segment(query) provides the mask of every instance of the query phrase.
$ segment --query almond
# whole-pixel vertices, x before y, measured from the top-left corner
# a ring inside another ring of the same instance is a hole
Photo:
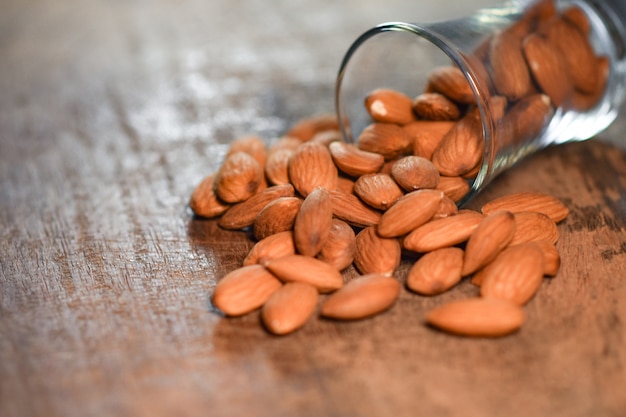
[[[536,212],[520,212],[514,214],[516,226],[516,230],[512,239],[509,245],[515,245],[520,243],[529,242],[540,240],[544,240],[554,244],[556,243],[559,237],[559,232],[556,223],[553,221],[545,214]]]
[[[524,212],[537,212],[545,214],[557,223],[563,220],[569,215],[569,209],[560,200],[553,196],[544,193],[536,192],[521,192],[507,195],[492,200],[481,207],[481,212],[485,215],[502,210],[509,211],[513,213]]]
[[[437,68],[430,73],[427,83],[427,92],[438,92],[456,102],[464,104],[475,104],[476,100],[472,89],[466,78],[458,67],[447,66]]]
[[[298,147],[290,159],[288,169],[290,180],[296,190],[304,197],[305,197],[317,187],[322,187],[328,190],[332,190],[336,188],[338,174],[337,169],[333,162],[329,150],[323,145],[313,142],[308,142]]]
[[[269,298],[272,294],[280,288],[282,284],[279,280],[261,265],[251,265],[234,270],[229,273],[220,280],[216,286],[212,298],[212,302],[214,306],[229,316],[238,316],[246,314],[261,307]]]
[[[484,337],[494,337],[503,336],[517,331],[525,321],[525,315],[522,308],[512,303],[502,300],[495,299],[473,298],[448,303],[432,310],[427,314],[426,321],[432,326],[444,331],[463,336]]]
[[[237,152],[243,152],[248,154],[254,158],[262,168],[264,167],[267,159],[267,150],[264,141],[259,137],[255,135],[247,135],[239,138],[232,142],[227,153],[227,156]]]
[[[588,110],[594,107],[599,103],[605,92],[611,69],[610,65],[611,65],[609,57],[604,56],[596,58],[596,67],[598,74],[598,80],[595,91],[591,93],[586,93],[578,91],[575,91],[572,100],[572,108],[579,110]]]
[[[401,125],[409,123],[415,119],[412,109],[412,102],[411,98],[402,93],[394,90],[381,88],[373,91],[365,97],[365,106],[373,120],[379,122],[401,124]]]
[[[261,240],[273,234],[285,231],[291,230],[295,222],[295,219],[302,203],[302,200],[296,197],[282,197],[272,201],[263,208],[256,217],[254,224],[254,235],[256,239]]]
[[[288,231],[280,232],[270,235],[256,243],[249,252],[243,261],[243,265],[246,266],[258,263],[262,263],[266,260],[273,259],[295,254],[295,247],[293,235],[293,231]]]
[[[333,205],[333,215],[353,226],[360,227],[366,227],[374,225],[379,222],[381,215],[380,213],[368,207],[354,194],[349,194],[336,190],[330,192]]]
[[[452,246],[466,241],[484,218],[480,213],[467,211],[454,216],[433,220],[417,228],[405,237],[403,241],[403,247],[408,250],[421,253],[429,252],[434,250]]]
[[[570,23],[574,25],[585,37],[589,36],[591,29],[591,25],[589,20],[585,12],[578,6],[570,6],[561,13],[562,17]]]
[[[189,206],[195,215],[208,218],[216,217],[224,213],[230,206],[229,204],[225,203],[218,199],[214,191],[215,173],[204,178],[195,188],[191,195],[189,202]]]
[[[554,113],[554,108],[550,99],[547,95],[541,94],[532,94],[518,101],[507,113],[504,118],[503,123],[504,129],[510,130],[510,135],[515,143],[522,143],[528,139],[537,137],[550,121]],[[509,141],[502,141],[501,146],[508,145]]]
[[[463,264],[463,250],[455,247],[449,247],[436,250],[425,254],[417,260],[410,270],[407,279],[407,287],[413,291],[423,295],[436,295],[444,292],[450,289],[460,281],[462,276],[461,271]]]
[[[432,217],[433,221],[435,219],[449,217],[458,214],[458,208],[456,204],[453,200],[448,197],[444,195],[436,211]]]
[[[321,307],[321,315],[325,317],[344,320],[355,320],[370,317],[391,308],[397,299],[402,288],[396,279],[379,274],[369,274],[354,279],[349,282],[341,289],[328,297]]]
[[[356,236],[356,249],[354,257],[354,263],[358,270],[363,274],[376,273],[391,276],[399,265],[401,256],[401,248],[397,239],[380,237],[376,232],[376,228],[372,226],[362,229]]]
[[[285,136],[298,138],[300,141],[305,142],[309,141],[318,133],[322,131],[333,130],[339,130],[339,124],[336,115],[332,114],[321,114],[318,115],[302,119],[293,125],[287,132]]]
[[[403,128],[413,143],[413,154],[430,160],[434,151],[442,140],[446,133],[448,133],[455,124],[455,121],[437,121],[419,120],[403,126]]]
[[[380,154],[361,150],[354,145],[341,142],[333,142],[328,146],[334,162],[341,171],[351,176],[357,177],[363,175],[377,172],[382,166],[384,162],[384,157]]]
[[[266,328],[272,333],[278,335],[284,335],[292,332],[302,327],[314,313],[318,302],[319,294],[316,288],[308,284],[297,282],[291,282],[285,284],[272,295],[263,306],[261,313],[261,319]]]
[[[547,276],[552,277],[556,276],[560,268],[561,262],[560,255],[556,247],[553,243],[546,241],[540,240],[534,242],[541,250],[544,256],[544,275]]]
[[[246,200],[256,193],[263,180],[263,172],[262,168],[254,158],[245,152],[234,152],[227,157],[218,171],[215,178],[215,194],[222,200],[229,203],[234,203]]]
[[[441,175],[448,176],[462,176],[470,171],[480,164],[483,155],[484,147],[482,124],[479,111],[471,111],[459,121],[455,125],[444,137],[432,155],[432,161],[439,171]]]
[[[383,214],[378,224],[377,229],[378,234],[383,237],[398,237],[406,234],[430,220],[438,209],[443,197],[443,192],[435,190],[418,190],[405,195]]]
[[[342,192],[349,194],[351,194],[354,192],[355,182],[349,178],[344,177],[340,175],[337,179],[337,186],[336,190]]]
[[[489,56],[493,82],[497,92],[511,100],[515,101],[527,95],[532,89],[532,84],[529,71],[521,49],[521,41],[518,37],[507,31],[503,31],[498,34],[492,39]]]
[[[494,259],[512,240],[516,229],[516,222],[513,214],[507,211],[496,211],[485,217],[469,238],[465,248],[465,253],[462,272],[463,276],[469,275],[482,268]]]
[[[300,254],[310,256],[315,256],[321,249],[328,237],[331,229],[333,215],[331,198],[329,192],[323,188],[319,187],[310,192],[302,203],[299,211],[295,219],[294,228],[294,237],[297,250]]]
[[[364,151],[376,153],[383,155],[386,160],[392,159],[405,153],[411,149],[412,145],[411,139],[401,127],[397,125],[388,123],[375,123],[366,127],[361,133],[358,138],[357,144],[358,148]]]
[[[450,198],[452,201],[457,202],[461,200],[468,193],[470,188],[469,184],[467,180],[461,177],[452,177],[440,176],[436,189],[442,191],[446,197]]]
[[[378,174],[370,174],[361,176],[354,184],[354,192],[360,199],[373,208],[381,210],[386,210],[398,201],[404,194],[402,190],[390,175],[380,173]]]
[[[226,211],[218,221],[219,226],[228,229],[241,229],[253,225],[259,212],[271,202],[281,197],[294,197],[294,188],[289,184],[270,187],[256,194],[247,200],[243,202],[235,204]]]
[[[420,189],[432,189],[436,187],[439,181],[439,172],[437,168],[432,162],[425,158],[417,156],[411,155],[400,159],[393,164],[391,172],[393,178],[403,189],[410,192]]]
[[[439,93],[423,93],[416,97],[413,102],[413,110],[417,116],[425,120],[444,121],[456,120],[460,118],[461,113],[457,105],[445,96]]]
[[[530,242],[509,247],[500,253],[481,273],[483,275],[479,293],[484,297],[503,299],[519,305],[524,305],[535,295],[542,282],[544,267],[544,259],[541,250],[536,244]]]
[[[288,169],[289,161],[292,156],[295,152],[295,150],[290,148],[284,147],[286,148],[278,148],[270,151],[265,166],[265,174],[268,180],[273,184],[278,185],[287,184],[290,182]]]
[[[329,235],[317,256],[317,258],[329,264],[340,271],[346,268],[352,264],[356,250],[356,240],[355,233],[351,226],[339,219],[333,219],[331,229]]]
[[[266,260],[263,265],[281,280],[285,282],[301,282],[309,284],[317,288],[320,293],[327,293],[337,290],[343,286],[343,278],[340,272],[329,264],[315,258],[297,254],[279,258]]]

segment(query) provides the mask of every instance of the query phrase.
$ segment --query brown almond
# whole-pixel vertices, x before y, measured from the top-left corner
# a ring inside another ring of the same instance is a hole
[[[467,180],[461,177],[452,177],[440,176],[436,189],[442,191],[446,197],[450,198],[453,202],[459,202],[469,192],[470,188],[469,184]]]
[[[354,193],[363,201],[373,208],[381,210],[386,210],[398,201],[404,194],[402,190],[390,175],[378,173],[380,174],[369,174],[361,176],[354,184]]]
[[[229,203],[235,203],[243,201],[249,198],[256,193],[263,180],[263,169],[253,157],[244,152],[235,152],[227,156],[217,173],[215,179],[215,194],[222,200]]]
[[[444,195],[437,209],[437,211],[433,214],[432,219],[436,219],[448,217],[458,214],[458,207],[454,201],[448,197]]]
[[[418,156],[410,155],[402,158],[395,162],[392,167],[391,174],[395,181],[405,190],[409,192],[421,189],[435,189],[438,183],[440,175],[438,169],[432,162],[425,158]]]
[[[337,219],[333,219],[331,229],[329,235],[317,256],[317,258],[329,264],[340,271],[346,268],[352,264],[356,250],[356,239],[354,230],[344,221]]]
[[[191,195],[189,202],[189,206],[195,215],[203,217],[210,218],[219,216],[228,210],[230,205],[218,199],[214,192],[215,174],[211,174],[203,179],[195,188]]]
[[[218,221],[219,226],[228,229],[241,229],[253,225],[257,216],[261,210],[274,200],[281,197],[294,197],[294,188],[289,184],[270,187],[260,192],[243,202],[235,204],[226,211]]]
[[[519,305],[524,305],[534,296],[542,283],[544,267],[544,259],[540,248],[532,242],[511,246],[503,251],[481,272],[483,276],[479,291],[482,297],[503,299]]]
[[[256,239],[261,240],[273,234],[285,231],[292,230],[298,212],[302,203],[302,199],[295,197],[280,197],[267,204],[259,213],[254,222],[253,231]]]
[[[408,273],[407,282],[408,289],[423,295],[435,295],[440,294],[448,290],[458,283],[462,279],[461,269],[463,265],[463,250],[455,247],[449,247],[436,250],[425,254],[417,260]]]
[[[472,234],[468,240],[465,249],[465,253],[462,272],[463,276],[469,275],[482,268],[494,259],[511,241],[515,233],[516,225],[515,219],[513,214],[507,211],[496,211],[485,217]]]
[[[448,303],[429,311],[425,320],[432,326],[441,330],[458,335],[477,337],[497,337],[507,335],[516,331],[521,327],[525,320],[525,315],[522,308],[512,303],[503,300],[479,298],[472,298]]]
[[[272,184],[281,185],[290,183],[288,169],[289,161],[296,149],[286,148],[278,148],[270,151],[265,166],[265,174],[267,178]]]
[[[312,142],[308,142],[298,147],[290,159],[288,169],[290,180],[296,190],[304,197],[305,197],[317,187],[322,187],[328,190],[336,189],[338,173],[337,169],[333,162],[331,155],[327,147],[318,143]]]
[[[467,211],[456,215],[431,221],[417,228],[405,237],[403,241],[403,247],[408,250],[420,253],[430,252],[434,250],[452,246],[465,242],[482,221],[483,217],[480,213]]]
[[[312,285],[317,288],[320,293],[327,293],[337,290],[343,286],[343,278],[340,272],[330,265],[318,259],[302,255],[297,254],[279,258],[266,260],[263,265],[281,280],[285,282],[302,282]]]
[[[373,91],[366,96],[365,101],[365,107],[372,119],[378,122],[401,124],[402,125],[409,123],[415,119],[412,109],[412,102],[411,98],[404,94],[395,90],[381,88]]]
[[[334,162],[341,171],[351,176],[357,177],[363,175],[377,172],[382,166],[384,162],[384,158],[381,154],[364,151],[351,144],[340,142],[333,142],[328,146]]]
[[[294,238],[297,251],[302,255],[311,256],[315,256],[321,249],[325,243],[331,230],[333,214],[330,193],[324,188],[319,187],[315,189],[305,198],[295,219],[294,228]]]
[[[442,94],[438,93],[422,93],[413,100],[413,110],[417,116],[425,120],[440,121],[445,121],[456,120],[460,118],[461,113],[457,105],[452,101]]]
[[[352,194],[354,191],[355,183],[352,179],[341,176],[340,175],[337,179],[337,186],[336,190],[342,192],[349,194]]]
[[[479,165],[483,157],[484,145],[482,125],[480,114],[476,111],[471,111],[459,121],[455,125],[444,137],[433,153],[432,157],[432,161],[442,176],[463,176]]]
[[[387,160],[393,159],[411,150],[412,144],[411,139],[401,127],[395,124],[387,123],[373,123],[365,128],[361,133],[358,138],[357,144],[358,148],[364,151],[381,154]]]
[[[360,227],[366,227],[378,224],[381,216],[381,213],[374,210],[365,205],[355,194],[348,194],[338,190],[330,191],[333,205],[333,215],[353,226]]]
[[[569,209],[560,200],[553,196],[544,193],[536,192],[521,192],[506,195],[492,200],[481,207],[481,212],[486,215],[501,210],[509,211],[513,213],[524,212],[537,212],[545,214],[557,223],[565,219],[569,213]]]
[[[515,143],[522,143],[526,140],[538,136],[551,119],[554,113],[554,108],[550,99],[546,94],[532,94],[515,103],[511,109],[507,112],[503,120],[503,125],[504,129],[509,130],[509,134]],[[506,141],[503,145],[509,145]]]
[[[261,138],[255,135],[247,135],[239,138],[233,141],[230,145],[227,155],[237,152],[243,152],[248,154],[256,160],[262,168],[264,167],[267,159],[267,151],[265,143]]]
[[[556,247],[553,243],[546,241],[540,240],[534,242],[541,250],[544,256],[544,275],[547,276],[552,277],[556,276],[560,268],[561,262],[560,255]]]
[[[341,289],[328,297],[321,307],[321,315],[325,317],[344,320],[357,320],[373,316],[387,310],[393,306],[399,295],[401,287],[395,278],[379,274],[369,274],[354,279],[350,281]]]
[[[295,245],[292,231],[288,230],[289,231],[280,232],[270,235],[256,243],[249,252],[243,261],[243,265],[246,266],[264,262],[265,260],[278,258],[295,254]]]
[[[314,313],[318,302],[319,294],[315,287],[305,283],[297,282],[290,282],[285,284],[274,293],[263,306],[261,313],[261,319],[266,328],[272,333],[278,335],[283,335],[291,333],[300,328],[305,324]]]
[[[559,233],[556,223],[543,213],[533,212],[520,212],[514,214],[516,229],[509,245],[515,245],[520,243],[544,240],[554,244],[558,241]]]
[[[437,121],[419,120],[403,126],[403,128],[410,138],[413,145],[413,154],[430,160],[434,151],[437,147],[447,132],[448,133],[456,122],[452,121]]]
[[[586,93],[576,90],[572,98],[572,108],[579,110],[588,110],[594,107],[599,103],[605,92],[609,77],[611,68],[610,58],[603,56],[596,58],[596,67],[598,74],[598,80],[595,91],[591,93]]]
[[[300,141],[305,142],[310,141],[317,133],[329,130],[339,130],[339,124],[336,115],[332,114],[321,114],[299,120],[286,132],[285,136],[298,138]]]
[[[521,49],[521,40],[516,36],[507,31],[503,31],[498,34],[492,39],[489,56],[492,73],[492,79],[497,92],[511,100],[518,100],[528,94],[532,89],[532,83],[529,71]]]
[[[438,209],[443,197],[443,192],[436,190],[418,190],[407,194],[400,199],[382,215],[377,227],[378,234],[383,237],[398,237],[408,233],[430,220]]]
[[[578,6],[573,5],[568,7],[562,11],[561,16],[570,23],[574,25],[585,37],[588,37],[591,31],[591,24],[585,12]]]
[[[472,89],[466,78],[458,67],[446,66],[437,68],[430,73],[427,83],[427,92],[438,92],[456,102],[464,104],[475,104],[476,100]]]
[[[358,270],[363,274],[376,273],[391,276],[399,265],[401,256],[401,248],[397,239],[380,237],[376,232],[376,228],[372,226],[362,229],[356,236],[356,249],[354,257],[354,263]]]
[[[234,270],[227,274],[217,283],[212,296],[212,302],[214,306],[229,316],[241,316],[259,308],[269,299],[271,295],[281,287],[282,283],[272,274],[261,265],[251,265]]]

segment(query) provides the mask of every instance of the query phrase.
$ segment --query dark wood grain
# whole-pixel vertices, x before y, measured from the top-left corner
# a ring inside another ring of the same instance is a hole
[[[334,78],[343,54],[355,36],[375,23],[415,16],[421,20],[463,14],[487,2],[440,1],[437,5],[395,1],[264,3],[247,0],[218,1],[44,2],[9,0],[2,3],[0,17],[0,383],[0,416],[280,416],[523,416],[614,417],[626,415],[626,148],[624,115],[598,139],[551,148],[529,158],[498,178],[472,205],[512,191],[534,190],[552,193],[566,202],[572,214],[560,227],[563,265],[558,277],[545,281],[538,295],[526,307],[528,322],[517,335],[495,340],[458,338],[438,333],[422,324],[426,311],[443,302],[476,294],[476,288],[465,282],[443,296],[428,298],[403,291],[397,305],[384,315],[352,324],[316,319],[288,338],[271,336],[260,326],[258,313],[227,320],[211,309],[209,297],[218,279],[240,264],[252,242],[247,234],[222,230],[214,220],[195,219],[185,206],[191,191],[201,178],[218,167],[231,139],[253,132],[270,141],[300,117],[333,111]],[[398,276],[404,280],[409,263],[403,263]]]

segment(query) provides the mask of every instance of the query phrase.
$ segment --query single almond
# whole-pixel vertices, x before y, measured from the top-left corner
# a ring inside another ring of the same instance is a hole
[[[448,290],[458,283],[462,277],[461,271],[463,264],[463,250],[455,247],[449,247],[436,250],[425,254],[417,260],[408,273],[407,282],[408,289],[423,295],[435,295],[440,294]]]
[[[312,285],[317,288],[320,293],[327,293],[337,290],[343,286],[343,278],[340,272],[332,266],[318,259],[302,255],[295,254],[280,258],[270,259],[266,260],[263,265],[281,280],[285,282],[302,282]]]
[[[415,119],[412,109],[412,102],[411,98],[404,94],[395,90],[381,88],[373,91],[366,96],[365,101],[365,107],[372,119],[378,122],[401,124],[402,125],[409,123]]]
[[[521,39],[507,31],[503,31],[498,34],[492,39],[489,56],[492,73],[492,79],[497,92],[511,100],[518,100],[528,94],[532,89],[532,83],[529,71],[521,49]]]
[[[230,206],[230,205],[218,199],[214,191],[215,178],[215,174],[211,174],[206,177],[196,186],[191,195],[189,202],[189,206],[195,215],[208,218],[212,218],[222,215]]]
[[[513,213],[524,212],[537,212],[545,214],[557,223],[565,219],[569,213],[569,209],[560,200],[553,196],[539,192],[521,192],[506,195],[492,200],[481,207],[481,212],[486,215],[498,211],[505,210]]]
[[[436,190],[418,190],[407,194],[400,199],[382,215],[377,227],[378,234],[383,237],[398,237],[406,234],[429,221],[438,209],[443,197],[443,192]]]
[[[405,190],[410,192],[421,189],[435,189],[438,183],[440,175],[436,166],[429,160],[419,156],[409,155],[400,159],[393,164],[391,174],[395,181]]]
[[[313,142],[307,142],[298,147],[290,159],[288,169],[290,180],[296,190],[304,197],[305,197],[317,187],[322,187],[331,190],[335,189],[337,184],[338,171],[334,164],[328,148],[321,144]]]
[[[516,227],[516,223],[514,215],[507,211],[496,211],[485,217],[472,234],[466,244],[463,264],[462,275],[467,276],[482,268],[490,262],[510,243],[514,236]]]
[[[533,212],[519,212],[514,214],[516,229],[509,245],[515,245],[520,243],[544,240],[554,244],[558,241],[559,233],[556,223],[543,213]]]
[[[386,161],[392,159],[405,153],[411,149],[412,145],[411,139],[401,127],[395,124],[387,123],[373,123],[365,128],[361,133],[358,138],[357,144],[358,148],[364,151],[382,154]]]
[[[427,92],[438,92],[456,102],[464,104],[475,104],[476,100],[472,89],[466,78],[458,67],[447,66],[437,68],[430,73],[427,82]]]
[[[217,283],[212,296],[212,304],[217,308],[229,316],[240,316],[246,314],[259,308],[269,299],[271,295],[281,287],[282,283],[270,272],[260,265],[251,265],[234,270],[227,274]]]
[[[541,250],[535,243],[529,242],[508,247],[503,251],[481,272],[483,276],[480,291],[481,296],[485,297],[503,299],[519,305],[524,305],[534,296],[542,283],[544,267],[544,258]]]
[[[432,157],[432,161],[439,171],[441,175],[448,176],[463,176],[479,165],[482,159],[484,149],[483,130],[479,112],[477,111],[471,111],[459,121],[455,125],[444,137],[433,153]]]
[[[244,152],[235,152],[227,156],[216,175],[215,180],[215,194],[222,200],[229,203],[234,203],[243,201],[249,198],[256,193],[263,180],[263,169],[253,157]]]
[[[391,276],[399,265],[401,257],[401,248],[397,239],[380,237],[376,232],[376,228],[373,226],[362,229],[356,236],[356,249],[354,257],[354,263],[358,270],[363,274],[376,273]]]
[[[273,234],[285,231],[292,230],[298,212],[302,203],[302,199],[295,197],[280,197],[267,204],[259,213],[255,219],[253,229],[255,238],[261,240]]]
[[[438,93],[422,93],[413,100],[413,112],[422,119],[437,121],[445,121],[456,120],[460,118],[461,113],[458,106],[451,100],[442,94]]]
[[[354,194],[348,194],[337,190],[330,191],[333,205],[333,214],[335,217],[340,219],[355,227],[366,227],[374,225],[380,221],[381,213],[372,209],[367,206]]]
[[[387,310],[393,306],[399,295],[401,287],[395,278],[379,274],[368,274],[349,281],[344,287],[328,297],[322,305],[321,310],[321,315],[325,317],[344,320],[357,320],[373,316]]]
[[[556,247],[553,243],[544,240],[541,240],[533,242],[538,245],[542,252],[544,256],[544,275],[547,276],[552,277],[556,276],[560,268],[561,262],[560,255]]]
[[[295,254],[295,245],[292,231],[288,230],[289,231],[280,232],[270,235],[263,239],[258,241],[247,254],[243,261],[243,265],[246,266],[264,262],[265,260],[278,258]]]
[[[290,182],[288,169],[289,161],[296,150],[286,147],[284,148],[280,148],[274,149],[269,152],[265,167],[265,174],[268,180],[273,184],[278,185],[287,184]]]
[[[243,202],[235,204],[228,209],[221,217],[218,222],[219,226],[228,229],[241,229],[253,225],[259,212],[271,202],[281,197],[294,197],[294,188],[289,184],[284,184],[270,187],[260,192]]]
[[[261,319],[266,328],[272,333],[278,335],[283,335],[291,333],[300,328],[305,324],[314,313],[318,302],[319,294],[315,287],[305,283],[297,282],[290,282],[285,284],[272,295],[263,306],[261,312]]]
[[[262,168],[264,167],[267,159],[267,151],[265,143],[259,136],[253,135],[249,135],[238,138],[230,144],[227,156],[236,152],[243,152],[248,154],[256,160]]]
[[[384,162],[384,158],[381,154],[365,151],[358,148],[355,145],[341,142],[333,142],[328,146],[334,162],[341,171],[351,176],[357,177],[363,175],[377,172],[382,166]]]
[[[363,201],[373,208],[381,210],[386,210],[395,204],[404,194],[402,190],[390,175],[379,173],[377,174],[367,174],[358,178],[354,185],[354,193]]]
[[[525,320],[525,315],[523,309],[517,305],[503,300],[479,298],[471,298],[447,303],[430,311],[426,317],[426,321],[432,326],[441,330],[457,335],[477,337],[497,337],[507,335],[516,331],[521,327]]]
[[[450,198],[453,202],[458,202],[466,196],[469,191],[470,187],[468,182],[466,179],[457,176],[453,177],[440,176],[436,189],[442,191],[446,197]]]
[[[452,246],[465,242],[482,221],[483,217],[480,213],[469,211],[464,212],[460,212],[456,215],[440,219],[432,220],[415,229],[404,238],[403,243],[403,247],[408,250],[420,253],[430,252],[434,250]]]
[[[430,160],[434,151],[442,140],[446,133],[448,133],[455,124],[455,121],[439,121],[419,120],[403,126],[403,128],[410,138],[413,145],[413,154]]]
[[[317,258],[329,264],[340,271],[350,266],[353,262],[356,249],[356,239],[354,230],[344,221],[337,219],[333,219],[331,229],[329,235],[317,256]]]
[[[326,189],[319,187],[308,194],[302,203],[295,219],[294,228],[294,236],[296,248],[299,254],[310,256],[315,256],[321,249],[325,243],[329,235],[331,229],[333,216],[331,195]]]
[[[285,136],[298,138],[300,141],[305,142],[309,141],[319,132],[330,130],[339,130],[339,124],[336,115],[332,114],[321,114],[299,120],[286,132]]]

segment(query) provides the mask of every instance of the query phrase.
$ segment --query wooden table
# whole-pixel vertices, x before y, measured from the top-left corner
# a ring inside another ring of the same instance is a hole
[[[218,279],[239,265],[252,243],[244,233],[220,230],[215,221],[194,220],[186,206],[191,191],[200,179],[218,167],[231,140],[249,132],[273,139],[301,117],[333,110],[334,81],[342,55],[355,37],[374,24],[390,20],[428,20],[462,15],[488,2],[441,0],[437,2],[369,1],[256,2],[252,0],[206,1],[95,1],[40,2],[5,0],[0,10],[0,417],[48,416],[279,416],[523,416],[614,417],[626,415],[626,149],[624,115],[597,140],[551,148],[523,162],[499,178],[474,204],[512,191],[533,190],[552,193],[568,204],[572,214],[560,227],[563,265],[558,277],[545,281],[538,295],[525,308],[529,320],[517,335],[494,340],[457,338],[437,332],[423,325],[425,312],[445,301],[475,295],[477,289],[466,281],[442,297],[424,298],[403,290],[397,305],[386,314],[354,324],[315,319],[290,337],[272,337],[260,327],[258,313],[235,319],[224,318],[210,309],[209,297]]]

